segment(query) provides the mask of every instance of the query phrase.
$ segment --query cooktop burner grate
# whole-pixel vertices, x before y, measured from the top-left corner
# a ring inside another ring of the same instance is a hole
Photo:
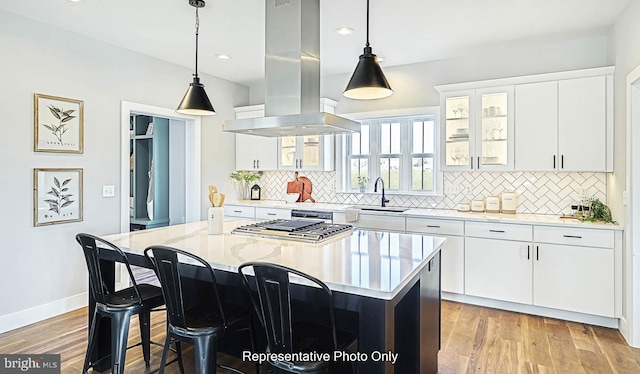
[[[345,232],[353,231],[353,225],[329,223],[319,220],[290,220],[278,219],[276,220],[259,222],[238,227],[233,230],[232,234],[291,240],[312,243],[318,243]],[[288,229],[283,231],[283,227]]]

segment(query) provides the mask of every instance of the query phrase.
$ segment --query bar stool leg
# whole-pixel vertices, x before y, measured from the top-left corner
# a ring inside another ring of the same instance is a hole
[[[142,312],[138,314],[139,319],[139,323],[141,339],[143,354],[145,365],[148,368],[150,365],[150,312]]]
[[[132,314],[131,312],[124,312],[122,313],[113,313],[111,317],[112,353],[112,374],[123,374],[125,365],[127,344],[130,321]]]

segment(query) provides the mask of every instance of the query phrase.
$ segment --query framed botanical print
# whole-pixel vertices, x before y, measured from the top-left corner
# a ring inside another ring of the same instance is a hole
[[[83,153],[83,144],[84,106],[83,101],[59,97],[40,94],[34,94],[34,151],[39,152],[78,153]]]
[[[83,169],[60,168],[56,169],[52,168],[43,168],[39,169],[34,169],[34,226],[39,226],[81,221],[83,220]]]

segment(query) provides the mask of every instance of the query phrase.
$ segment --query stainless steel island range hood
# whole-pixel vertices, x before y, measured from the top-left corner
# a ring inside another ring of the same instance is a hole
[[[320,17],[319,0],[266,0],[265,109],[265,117],[223,121],[223,131],[271,137],[294,135],[316,135],[360,132],[360,123],[333,114],[320,111],[320,37],[319,33]]]

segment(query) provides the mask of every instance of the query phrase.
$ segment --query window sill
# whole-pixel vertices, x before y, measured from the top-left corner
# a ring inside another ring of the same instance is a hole
[[[391,191],[385,190],[385,196],[408,196],[425,197],[429,197],[440,198],[445,196],[436,192],[430,192],[396,191]],[[354,190],[342,191],[337,190],[336,193],[342,194],[361,195],[380,195],[382,192],[374,192],[370,190],[363,192],[358,191]]]

